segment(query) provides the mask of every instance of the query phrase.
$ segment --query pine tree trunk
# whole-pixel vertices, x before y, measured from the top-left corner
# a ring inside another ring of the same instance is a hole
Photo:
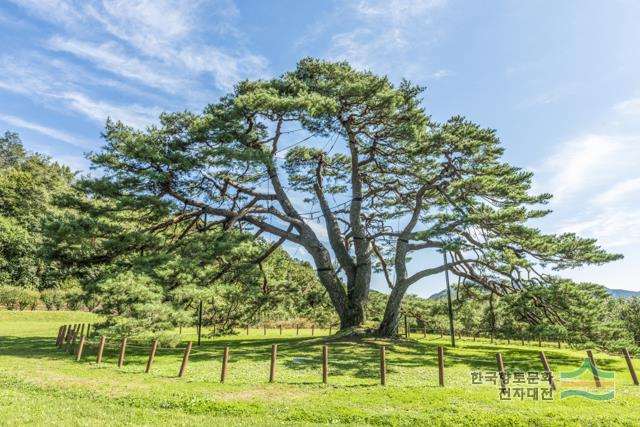
[[[398,325],[400,317],[400,308],[402,300],[406,291],[406,287],[401,283],[400,284],[396,284],[388,298],[383,319],[379,327],[378,332],[379,335],[385,337],[393,337],[397,335]]]

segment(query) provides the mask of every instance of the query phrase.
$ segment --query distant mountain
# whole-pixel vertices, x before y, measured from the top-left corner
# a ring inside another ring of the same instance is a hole
[[[436,293],[435,293],[428,297],[428,299],[433,300],[437,300],[444,299],[448,296],[447,295],[446,289],[444,289],[440,291]]]
[[[640,297],[640,292],[638,291],[633,291],[621,289],[610,289],[605,287],[605,288],[609,294],[615,298],[623,298]]]
[[[621,289],[611,289],[604,287],[610,295],[615,298],[623,298],[640,297],[640,291],[633,291]],[[447,295],[446,292],[446,288],[440,291],[429,296],[428,299],[432,300],[436,300],[445,299]],[[455,295],[455,292],[452,288],[453,294],[451,295]]]

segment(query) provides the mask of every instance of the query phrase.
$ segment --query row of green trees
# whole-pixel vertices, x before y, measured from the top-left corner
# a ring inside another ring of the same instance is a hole
[[[566,283],[561,296],[564,308],[568,314],[562,321],[556,322],[545,321],[538,323],[531,323],[519,311],[518,303],[514,296],[506,297],[498,297],[479,291],[476,287],[459,285],[453,292],[454,328],[456,332],[468,337],[478,336],[517,341],[523,340],[534,341],[540,339],[548,341],[560,341],[577,347],[598,348],[610,351],[619,351],[623,348],[637,351],[640,345],[640,298],[614,299],[602,286],[591,284],[578,284]],[[410,328],[416,328],[418,332],[424,328],[430,332],[449,334],[447,303],[445,298],[426,300],[410,295],[403,303],[403,313],[407,315]]]

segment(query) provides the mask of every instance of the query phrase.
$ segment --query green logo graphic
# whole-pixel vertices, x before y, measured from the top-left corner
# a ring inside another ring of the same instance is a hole
[[[615,394],[614,372],[599,369],[592,364],[589,358],[585,358],[582,364],[577,370],[565,372],[560,372],[560,388],[561,386],[560,398],[580,397],[598,401],[610,400],[614,398]]]

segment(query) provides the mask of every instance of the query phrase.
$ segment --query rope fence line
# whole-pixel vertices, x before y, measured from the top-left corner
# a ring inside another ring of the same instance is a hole
[[[106,343],[106,338],[102,335],[99,341],[91,340],[84,335],[85,327],[88,335],[91,324],[60,325],[55,345],[60,349],[71,354],[77,362],[81,362],[84,349],[97,347],[96,364],[101,365],[104,349],[113,350],[119,350],[117,365],[119,369],[124,365],[127,348],[146,349],[149,353],[145,373],[150,373],[157,352],[174,351],[183,353],[182,360],[178,374],[179,379],[184,377],[190,357],[194,354],[222,356],[222,364],[220,382],[224,383],[227,376],[228,366],[231,350],[229,346],[225,346],[222,350],[212,351],[197,349],[192,349],[193,341],[188,341],[185,348],[159,348],[157,339],[148,346],[136,345],[128,345],[127,337],[123,337],[120,343]],[[548,359],[543,351],[539,351],[540,359],[519,359],[505,362],[510,365],[507,370],[501,353],[495,353],[495,360],[500,379],[500,385],[503,393],[506,388],[509,374],[513,372],[531,372],[531,369],[519,369],[517,364],[532,363],[539,363],[547,375],[550,386],[555,390],[554,378],[549,363],[566,364],[570,359]],[[439,385],[444,387],[445,381],[445,361],[448,359],[461,361],[467,363],[492,364],[492,360],[480,359],[453,354],[445,355],[444,347],[438,346],[436,356],[421,355],[422,360],[426,361],[437,360],[438,369]],[[321,348],[322,383],[327,384],[329,380],[329,366],[330,354],[328,345],[310,344],[304,346],[293,346],[289,349],[297,350],[303,348]],[[380,362],[380,384],[384,386],[387,382],[387,355],[386,348],[394,346],[378,345]],[[277,360],[278,344],[271,344],[269,383],[275,382]],[[635,369],[628,351],[624,348],[623,353],[634,385],[639,385]],[[596,388],[601,386],[595,359],[591,350],[587,350],[587,357],[591,364]],[[336,351],[332,350],[330,358],[341,357],[340,347]],[[255,354],[259,353],[247,353],[240,351],[240,355]],[[316,359],[317,355],[311,358]]]

